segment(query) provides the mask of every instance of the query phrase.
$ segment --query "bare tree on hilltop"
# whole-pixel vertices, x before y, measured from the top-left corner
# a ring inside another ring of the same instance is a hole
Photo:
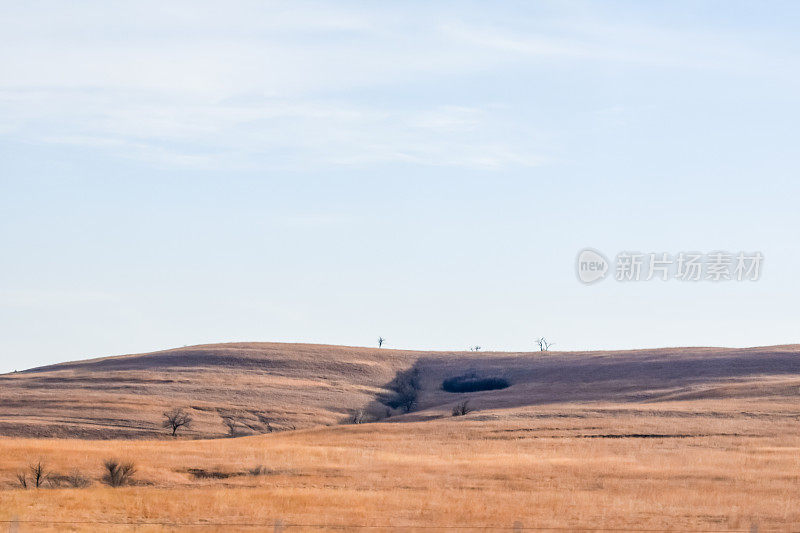
[[[536,339],[536,343],[538,344],[540,351],[549,351],[550,347],[554,345],[554,343],[548,342],[545,337],[540,337],[542,338]]]
[[[379,337],[378,342],[379,347],[380,349],[385,342],[385,339],[383,337]]]

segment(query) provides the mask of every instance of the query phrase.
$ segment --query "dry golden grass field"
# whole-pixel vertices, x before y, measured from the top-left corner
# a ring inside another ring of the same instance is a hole
[[[799,531],[800,519],[800,346],[786,346],[738,350],[693,348],[617,352],[553,353],[413,352],[327,346],[231,343],[72,363],[1,376],[0,455],[0,527],[15,531],[441,531],[553,529],[568,530]],[[417,393],[412,411],[384,405],[398,376],[411,369],[417,369]],[[508,388],[464,393],[442,391],[443,380],[456,377],[506,379]],[[172,406],[183,406],[196,418],[195,426],[172,439],[160,425],[160,412]],[[104,461],[112,457],[137,465],[131,484],[114,489],[101,481]],[[40,488],[21,488],[16,476],[41,459],[52,480]],[[237,438],[227,438],[222,416],[238,416]],[[451,416],[452,408],[467,399],[474,410],[464,416]],[[367,424],[351,424],[353,413],[361,411]],[[86,488],[71,487],[69,479],[85,478]]]

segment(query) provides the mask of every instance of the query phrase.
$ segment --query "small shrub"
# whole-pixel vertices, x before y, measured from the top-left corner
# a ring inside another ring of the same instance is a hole
[[[365,422],[366,415],[363,409],[362,409],[355,411],[351,416],[350,420],[352,424],[361,424]]]
[[[448,392],[455,393],[463,393],[496,390],[507,388],[510,384],[507,379],[495,377],[482,378],[472,374],[460,376],[445,379],[442,383],[442,389]]]
[[[16,478],[18,483],[22,489],[27,489],[28,487],[28,483],[27,474],[24,472],[20,472],[16,474]]]
[[[56,488],[66,487],[75,488],[84,488],[90,485],[91,481],[80,473],[80,472],[76,470],[67,475],[55,474],[51,474],[48,479],[49,487]]]
[[[136,471],[135,465],[131,462],[124,462],[124,463],[114,459],[109,459],[104,462],[105,473],[102,479],[107,484],[112,487],[119,487],[130,484],[132,482],[132,478]]]
[[[474,410],[470,407],[468,405],[469,400],[465,400],[467,401],[462,402],[454,407],[452,411],[452,416],[463,416],[473,411]]]
[[[251,476],[261,476],[269,474],[270,472],[267,468],[261,465],[259,465],[250,469],[246,472]]]
[[[65,480],[68,486],[75,488],[83,488],[88,487],[92,482],[86,477],[78,470],[74,468],[69,475],[65,476]]]

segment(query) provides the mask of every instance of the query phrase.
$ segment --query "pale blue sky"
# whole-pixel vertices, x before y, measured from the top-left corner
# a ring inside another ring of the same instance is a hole
[[[798,342],[800,231],[797,131],[800,120],[800,6],[791,2],[285,2],[31,2],[0,3],[0,371],[72,359],[221,341],[288,341],[372,345],[381,334],[390,348],[531,350],[543,334],[563,350],[689,345],[743,346]],[[748,283],[578,283],[574,269],[575,254],[588,245],[604,252],[761,251],[766,257],[761,281]]]

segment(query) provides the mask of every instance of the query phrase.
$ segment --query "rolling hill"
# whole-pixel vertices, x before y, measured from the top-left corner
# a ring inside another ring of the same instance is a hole
[[[195,424],[183,434],[196,438],[223,437],[229,432],[222,418],[235,418],[237,435],[246,435],[347,423],[355,412],[364,410],[365,419],[404,422],[449,417],[453,405],[468,399],[475,419],[600,416],[604,413],[642,412],[678,418],[741,416],[793,417],[800,391],[800,345],[739,349],[707,348],[680,348],[603,352],[426,352],[320,345],[269,343],[233,343],[186,347],[150,353],[109,357],[58,364],[0,376],[0,435],[31,437],[71,437],[95,439],[168,437],[161,425],[162,412],[172,407],[186,407],[193,416]],[[413,376],[415,402],[409,413],[392,401],[399,384]],[[506,388],[451,393],[441,388],[448,378],[467,385],[467,389],[479,388],[484,380],[507,384]],[[695,419],[698,428],[708,422]]]

